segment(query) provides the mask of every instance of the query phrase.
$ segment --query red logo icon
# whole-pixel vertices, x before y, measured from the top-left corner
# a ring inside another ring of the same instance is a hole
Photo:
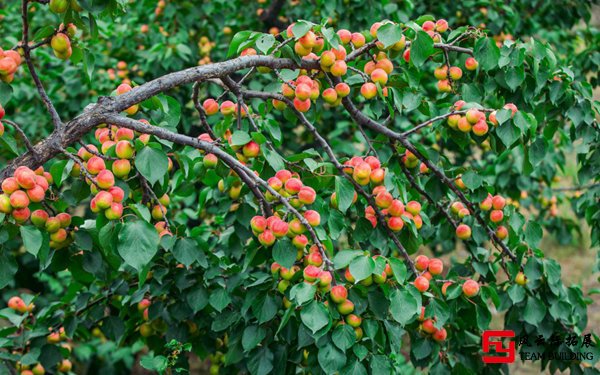
[[[516,336],[513,330],[488,330],[483,332],[482,341],[482,349],[484,353],[489,353],[491,348],[495,349],[496,355],[484,355],[482,358],[484,363],[488,364],[501,363],[513,363],[515,360],[515,343],[512,339],[508,343],[508,348],[504,347],[501,338],[512,338]],[[497,340],[491,340],[491,337],[495,337],[500,338]]]

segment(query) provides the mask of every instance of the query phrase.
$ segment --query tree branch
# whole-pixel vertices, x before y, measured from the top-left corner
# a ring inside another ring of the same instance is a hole
[[[10,120],[4,119],[3,122],[12,126],[19,135],[23,141],[28,151],[32,153],[32,154],[36,154],[33,148],[33,146],[29,139],[22,129],[23,128],[16,123]]]

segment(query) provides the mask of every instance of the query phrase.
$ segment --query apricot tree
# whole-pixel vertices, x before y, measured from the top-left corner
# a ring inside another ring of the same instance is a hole
[[[26,123],[18,124],[0,109],[4,145],[16,154],[1,170],[0,281],[8,307],[0,311],[8,326],[1,331],[0,354],[6,365],[23,373],[68,372],[91,363],[118,369],[142,351],[143,367],[161,372],[188,368],[186,351],[211,360],[211,373],[398,373],[425,366],[433,373],[499,373],[506,368],[481,362],[481,333],[490,328],[493,313],[504,312],[503,325],[518,335],[542,336],[538,351],[553,353],[552,334],[581,336],[586,328],[588,300],[579,287],[562,284],[560,264],[544,256],[539,241],[559,209],[550,188],[563,154],[555,149],[568,142],[579,144],[580,178],[597,179],[599,131],[589,83],[577,81],[549,46],[535,40],[498,43],[476,27],[457,27],[428,15],[406,23],[383,19],[366,30],[335,29],[328,24],[297,21],[278,34],[239,31],[228,46],[229,59],[173,72],[143,83],[128,78],[83,107],[77,116],[66,120],[38,75],[34,54],[50,47],[56,59],[69,60],[86,75],[94,66],[81,31],[93,33],[100,10],[84,1],[22,1],[22,37],[17,44],[0,51],[3,106],[10,102],[11,88],[28,73],[45,108],[51,134],[35,143],[28,140]],[[542,367],[591,372],[599,353],[581,342],[577,346],[559,345],[566,352],[594,351],[594,360],[550,359]],[[168,94],[191,86],[189,105],[195,110],[194,127],[180,126],[184,105]],[[40,25],[32,38],[29,8],[57,13],[65,23]],[[581,202],[591,223],[598,223],[598,189],[592,185]],[[21,280],[34,277],[39,284],[33,294],[19,289]],[[435,257],[421,254],[426,247]]]

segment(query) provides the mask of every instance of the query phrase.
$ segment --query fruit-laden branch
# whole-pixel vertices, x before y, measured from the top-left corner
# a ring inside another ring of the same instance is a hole
[[[376,204],[373,196],[364,190],[362,186],[355,181],[351,176],[344,172],[344,167],[337,159],[332,149],[324,138],[320,134],[312,123],[305,117],[303,113],[297,110],[294,106],[291,100],[279,94],[255,91],[251,91],[241,90],[242,94],[248,98],[275,99],[284,102],[295,114],[300,121],[313,135],[320,145],[325,151],[337,170],[339,174],[352,184],[355,190],[365,198],[374,210],[380,224],[391,238],[394,243],[403,256],[411,271],[416,275],[417,271],[411,258],[408,253],[395,234],[388,226],[386,222],[383,214]]]
[[[265,181],[259,177],[250,169],[241,163],[235,158],[220,148],[215,144],[207,142],[185,135],[175,133],[159,127],[150,125],[113,113],[106,113],[101,116],[102,121],[146,134],[150,134],[162,139],[170,141],[181,145],[185,145],[193,147],[215,155],[222,161],[231,168],[244,174],[247,178],[252,180],[249,184],[259,185],[263,187],[291,212],[305,227],[309,233],[313,241],[317,246],[329,272],[333,272],[333,264],[327,255],[325,249],[314,230],[303,215],[289,203],[288,199],[284,197],[275,190]]]
[[[455,230],[458,225],[454,219],[449,215],[447,211],[439,202],[435,200],[419,185],[410,171],[404,164],[400,159],[399,164],[403,172],[407,178],[411,186],[424,197],[437,209],[439,213],[443,215],[452,226]]]
[[[467,113],[467,110],[454,110],[449,112],[435,117],[423,122],[408,130],[400,134],[401,136],[406,137],[411,134],[416,132],[425,127],[435,122],[446,119],[451,116],[456,115],[463,115]],[[493,109],[483,108],[484,109],[477,109],[482,112],[493,112]]]
[[[348,96],[342,99],[342,103],[353,119],[355,121],[377,132],[386,136],[390,139],[399,142],[401,145],[412,153],[432,171],[441,181],[445,185],[456,194],[456,195],[467,207],[478,223],[485,229],[493,243],[500,247],[503,253],[507,255],[513,262],[517,263],[517,258],[507,246],[499,239],[495,233],[487,224],[480,215],[473,203],[467,199],[460,189],[436,166],[419,152],[409,140],[403,135],[383,126],[376,121],[363,114],[351,101]]]
[[[28,32],[29,34],[28,11],[29,0],[22,0],[22,39],[21,46],[23,50],[23,54],[31,76],[34,81],[36,87],[39,94],[51,117],[55,129],[61,128],[62,122],[52,102],[48,96],[36,71],[31,58]]]
[[[294,69],[321,70],[318,60],[307,60],[303,59],[298,62],[291,59],[255,55],[253,56],[244,56],[222,62],[189,68],[162,76],[134,88],[130,91],[117,97],[100,97],[97,103],[89,105],[83,113],[60,128],[56,128],[50,136],[35,145],[33,149],[14,159],[0,172],[0,182],[10,175],[16,167],[22,165],[32,168],[36,168],[60,153],[60,147],[64,148],[76,142],[92,129],[101,123],[98,119],[99,113],[114,112],[121,112],[130,107],[152,97],[181,85],[225,76],[244,69],[262,66],[274,69]],[[369,51],[366,45],[349,54],[345,61],[350,61]],[[51,114],[54,107],[46,95],[41,95]],[[449,45],[438,45],[438,48],[445,48]],[[35,70],[30,71],[35,75]],[[48,99],[47,103],[44,97]]]

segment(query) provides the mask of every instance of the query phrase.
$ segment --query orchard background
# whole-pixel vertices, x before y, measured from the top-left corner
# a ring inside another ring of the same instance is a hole
[[[469,1],[457,2],[315,1],[224,1],[26,0],[5,2],[0,10],[0,134],[0,287],[4,306],[0,310],[0,373],[27,375],[49,373],[251,373],[338,373],[343,374],[540,372],[598,373],[598,346],[583,346],[584,333],[598,345],[597,252],[600,239],[600,129],[596,94],[600,59],[595,5],[587,1]],[[480,338],[484,329],[504,329],[545,340],[533,348],[540,353],[593,351],[593,361],[559,360],[484,366]],[[577,346],[551,342],[552,335],[578,336]]]

